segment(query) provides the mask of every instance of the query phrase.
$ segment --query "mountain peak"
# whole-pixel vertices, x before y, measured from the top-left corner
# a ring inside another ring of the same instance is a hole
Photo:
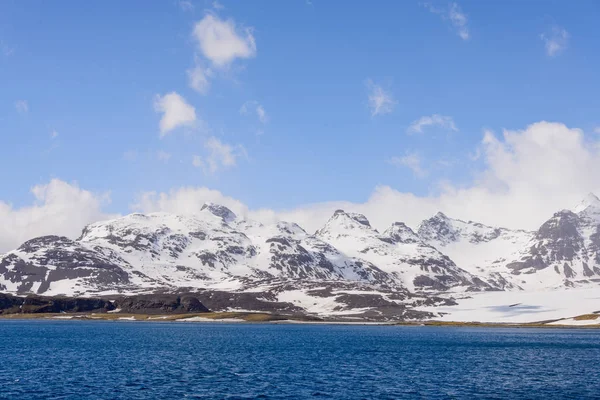
[[[394,222],[391,227],[387,229],[384,233],[384,235],[388,236],[397,242],[404,243],[418,243],[420,240],[416,233],[409,227],[405,223],[401,222]]]
[[[316,232],[316,236],[341,235],[351,235],[351,232],[362,232],[365,234],[369,234],[372,232],[377,232],[371,226],[367,218],[363,214],[346,212],[338,208],[324,226]]]
[[[441,212],[439,212],[432,217],[421,222],[418,228],[418,236],[426,242],[435,241],[446,244],[456,241],[459,237],[459,233],[455,227],[454,227],[451,219]]]
[[[371,227],[370,223],[366,217],[362,214],[358,213],[346,212],[343,210],[339,209],[334,212],[334,213],[331,219],[330,220],[336,219],[342,217],[348,218],[362,225],[369,227]]]
[[[445,220],[446,220],[450,219],[442,212],[440,211],[435,214],[434,218]]]
[[[590,192],[583,199],[572,211],[577,214],[586,213],[600,214],[600,199],[594,194]]]
[[[224,222],[228,223],[233,221],[237,218],[236,214],[226,207],[221,205],[209,202],[207,202],[202,206],[201,211],[207,211],[216,216],[222,218]]]

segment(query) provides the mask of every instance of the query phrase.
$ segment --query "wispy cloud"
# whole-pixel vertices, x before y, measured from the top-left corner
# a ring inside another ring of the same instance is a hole
[[[425,177],[427,175],[427,171],[423,168],[422,163],[421,157],[416,153],[412,152],[413,153],[408,153],[403,156],[397,157],[393,157],[387,161],[389,164],[397,166],[405,167],[410,169],[416,177],[421,178]]]
[[[19,112],[20,114],[24,114],[28,112],[29,110],[29,106],[27,101],[25,100],[19,100],[15,102],[15,107],[18,113]]]
[[[204,68],[200,65],[197,64],[195,67],[187,71],[189,86],[197,92],[204,95],[208,93],[210,87],[210,83],[209,79],[213,74],[211,68]]]
[[[457,3],[453,2],[447,8],[443,7],[436,7],[429,3],[420,3],[432,13],[440,15],[443,20],[449,21],[456,33],[461,39],[466,40],[470,39],[470,34],[468,26],[468,18]]]
[[[59,134],[56,130],[52,130],[50,134],[51,139],[56,139],[59,135]]]
[[[564,28],[557,26],[553,26],[549,32],[540,35],[540,38],[544,41],[545,45],[546,52],[548,56],[553,57],[558,55],[564,51],[568,46],[569,39],[570,35]]]
[[[226,169],[236,166],[238,158],[246,154],[245,148],[240,145],[234,146],[224,143],[214,136],[207,139],[204,146],[208,153],[207,155],[203,157],[195,154],[192,159],[192,165],[195,167],[202,168],[205,174],[213,174],[222,169]]]
[[[213,1],[212,6],[215,10],[220,10],[226,8],[221,3],[217,1]]]
[[[180,0],[178,4],[182,11],[193,11],[195,7],[194,6],[192,2],[188,0]]]
[[[385,90],[381,85],[375,84],[372,80],[368,79],[366,83],[368,94],[368,103],[372,116],[382,115],[387,114],[392,112],[394,108],[396,103],[391,93]]]
[[[162,117],[159,123],[160,132],[160,136],[163,137],[176,128],[186,126],[190,127],[195,125],[197,119],[196,115],[195,108],[187,103],[184,98],[175,92],[171,92],[163,96],[157,95],[154,104],[154,108],[157,113],[162,113]]]
[[[451,22],[457,33],[463,40],[468,40],[470,36],[469,31],[467,25],[467,17],[461,10],[457,3],[452,3],[450,7],[449,13],[449,17]]]
[[[268,122],[269,118],[263,106],[259,102],[252,100],[254,101],[248,101],[243,104],[240,109],[240,113],[243,115],[255,114],[260,122],[265,125]]]
[[[422,133],[426,127],[434,126],[438,126],[444,129],[455,131],[459,131],[452,117],[434,114],[430,116],[424,116],[417,120],[412,122],[407,131],[409,134],[416,133]]]

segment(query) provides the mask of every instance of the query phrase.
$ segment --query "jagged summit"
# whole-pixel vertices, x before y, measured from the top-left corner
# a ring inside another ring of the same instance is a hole
[[[417,234],[409,227],[405,223],[401,222],[394,222],[391,227],[382,234],[391,238],[396,242],[405,243],[417,243],[421,241]]]
[[[330,218],[329,222],[337,220],[349,219],[367,227],[371,227],[369,220],[362,214],[358,213],[346,212],[341,209],[337,209],[334,213],[332,217]]]
[[[579,216],[587,220],[600,221],[600,199],[594,194],[590,192],[584,198],[578,205],[574,207],[572,211]]]
[[[459,237],[459,233],[452,223],[453,221],[440,211],[432,217],[421,222],[418,228],[418,236],[427,242],[435,241],[444,244],[456,241]]]
[[[76,294],[175,291],[184,288],[261,292],[265,287],[276,288],[268,298],[277,303],[282,289],[296,296],[298,291],[333,284],[357,292],[367,285],[369,290],[383,288],[421,293],[478,290],[526,290],[591,285],[600,282],[600,199],[590,193],[573,211],[558,211],[535,232],[505,229],[452,218],[441,212],[422,222],[417,232],[402,222],[395,222],[382,233],[375,229],[363,214],[336,210],[324,226],[314,234],[309,234],[293,222],[262,223],[239,217],[226,206],[208,202],[197,215],[179,215],[161,212],[146,214],[133,214],[87,225],[79,239],[45,236],[28,241],[18,248],[0,256],[0,292],[23,293]],[[334,292],[320,291],[320,296],[335,298]]]
[[[207,202],[202,206],[201,211],[207,211],[218,217],[222,218],[224,222],[229,223],[235,221],[237,218],[236,214],[234,213],[228,208],[224,206],[210,202]]]
[[[433,218],[447,220],[450,218],[447,215],[440,211],[436,213]]]
[[[590,192],[579,202],[577,206],[574,207],[572,211],[576,213],[579,213],[589,208],[596,208],[600,209],[600,200],[594,193]]]

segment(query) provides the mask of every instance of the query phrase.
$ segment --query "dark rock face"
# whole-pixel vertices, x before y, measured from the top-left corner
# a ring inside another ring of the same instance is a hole
[[[542,225],[536,234],[536,240],[529,250],[529,253],[519,261],[510,263],[506,266],[516,274],[520,273],[527,269],[530,272],[547,268],[551,264],[561,264],[567,267],[563,269],[565,277],[570,278],[574,277],[574,273],[568,264],[572,262],[577,255],[584,249],[584,240],[579,231],[580,223],[578,216],[572,212],[567,210],[554,214],[553,217]]]
[[[430,241],[436,241],[444,243],[457,241],[459,237],[459,233],[452,226],[448,217],[440,212],[433,217],[422,222],[418,230],[418,236],[423,240],[427,242]]]
[[[495,228],[479,223],[471,221],[454,220],[439,211],[435,216],[424,221],[420,225],[418,231],[418,236],[424,241],[428,243],[434,242],[447,244],[458,241],[463,238],[474,244],[488,242],[497,238],[508,230],[504,228]],[[461,226],[470,228],[466,231],[461,231]]]
[[[305,310],[290,303],[276,301],[276,291],[254,292],[242,292],[244,293],[204,290],[193,294],[201,303],[213,311],[227,311],[231,309],[241,309],[274,313],[299,314],[305,314]]]
[[[127,265],[125,261],[117,257],[107,248],[105,252],[100,249],[94,250],[83,247],[77,242],[64,237],[54,236],[45,236],[25,242],[18,250],[27,253],[31,256],[27,261],[14,254],[9,254],[0,259],[0,274],[5,280],[19,284],[17,293],[30,293],[35,286],[38,294],[46,291],[52,282],[68,279],[80,279],[99,288],[124,287],[129,284],[129,276],[119,265]]]
[[[594,231],[590,236],[590,243],[588,249],[590,253],[590,262],[595,264],[600,265],[600,225],[596,225]],[[594,270],[599,267],[594,266]]]
[[[561,241],[567,242],[562,247],[556,249],[561,251],[561,256],[566,257],[572,257],[575,251],[581,247],[580,243],[581,237],[579,233],[579,217],[571,211],[565,210],[555,214],[552,218],[544,223],[539,229],[536,236],[537,240],[547,240],[552,242]]]
[[[369,227],[371,227],[370,223],[366,217],[362,214],[356,213],[348,213],[343,210],[339,209],[334,212],[332,219],[337,218],[343,218],[345,217],[355,221],[356,222],[362,225]]]
[[[381,240],[387,241],[391,238],[392,243],[418,243],[422,241],[415,232],[409,227],[405,224],[401,222],[395,222],[389,229],[385,231],[381,238]]]
[[[23,313],[50,313],[73,312],[104,312],[116,309],[110,301],[97,298],[81,298],[59,297],[47,297],[31,295],[24,297],[20,297],[7,294],[0,294],[0,314]]]
[[[440,292],[444,292],[457,285],[457,284],[465,286],[467,291],[482,291],[499,290],[488,283],[476,277],[475,277],[470,280],[458,275],[444,274],[444,271],[438,271],[434,278],[424,275],[420,275],[414,278],[413,283],[415,287],[420,290]]]
[[[205,307],[195,294],[157,294],[120,297],[116,299],[104,298],[79,298],[55,296],[51,297],[31,295],[24,297],[20,297],[7,294],[0,294],[0,314],[23,313],[68,313],[95,312],[99,313],[111,311],[118,311],[126,313],[141,314],[198,313],[209,312],[209,309]]]
[[[507,268],[515,275],[524,274],[532,274],[550,267],[563,278],[563,285],[567,287],[576,286],[577,283],[587,283],[591,282],[600,275],[600,226],[597,218],[600,214],[600,210],[594,207],[589,207],[577,213],[565,210],[556,213],[540,227],[528,249],[522,253],[521,257],[515,261],[507,264]]]
[[[231,211],[231,210],[224,206],[212,203],[207,203],[202,206],[201,211],[206,210],[210,212],[214,215],[222,218],[224,222],[231,222],[237,218],[236,214]]]
[[[179,313],[196,312],[194,313],[209,312],[209,309],[205,307],[195,294],[184,294],[180,295],[172,294],[152,294],[150,295],[142,295],[122,297],[114,300],[114,306],[125,313],[150,314]]]

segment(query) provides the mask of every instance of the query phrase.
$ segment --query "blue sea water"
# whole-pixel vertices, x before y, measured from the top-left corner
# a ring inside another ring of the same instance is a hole
[[[379,326],[166,323],[55,321],[4,321],[0,322],[0,399],[176,399],[181,398],[262,399],[463,399],[478,398],[501,399],[573,399],[600,398],[600,330],[508,329]]]

